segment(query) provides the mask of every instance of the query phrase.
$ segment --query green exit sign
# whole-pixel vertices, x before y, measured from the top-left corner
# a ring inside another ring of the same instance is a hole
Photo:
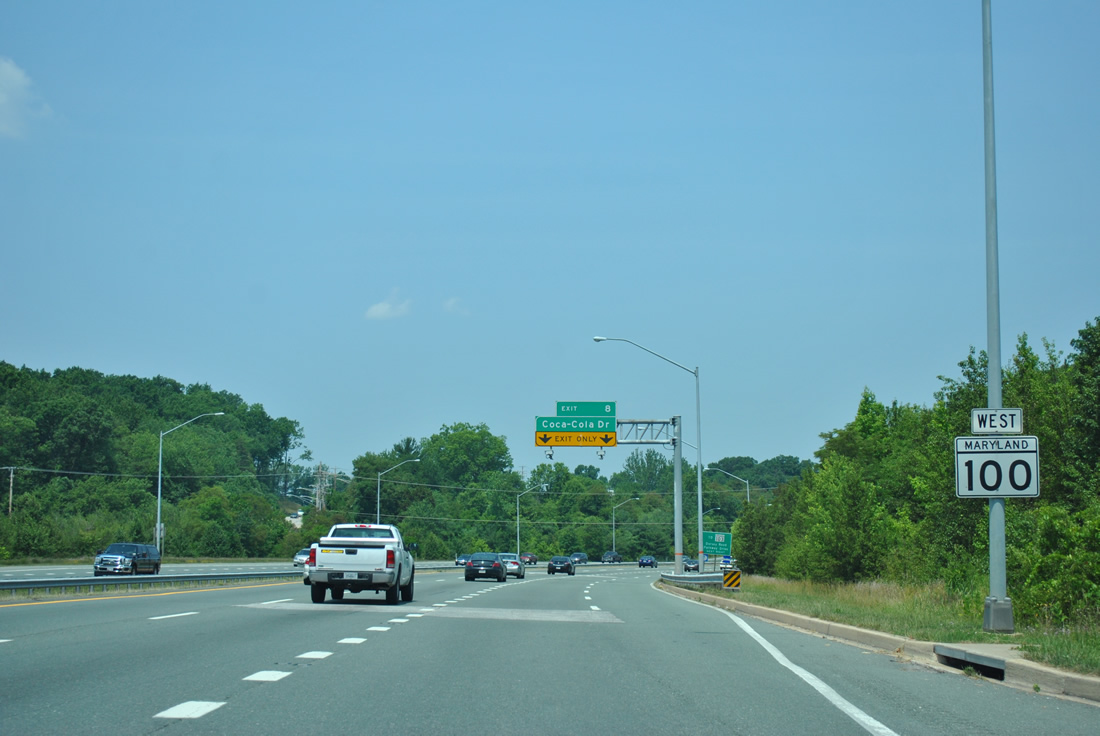
[[[616,402],[559,402],[557,404],[557,417],[616,417]]]
[[[730,555],[732,536],[730,533],[709,532],[703,532],[703,553],[710,555]]]

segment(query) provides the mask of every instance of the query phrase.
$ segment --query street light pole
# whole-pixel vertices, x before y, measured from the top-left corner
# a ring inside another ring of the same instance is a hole
[[[163,538],[161,518],[162,492],[163,444],[164,436],[203,417],[224,415],[224,412],[217,412],[213,413],[205,413],[197,416],[166,431],[160,433],[158,456],[157,497],[157,511],[155,532],[154,537],[158,552],[163,552]]]
[[[525,490],[517,495],[516,504],[516,549],[517,561],[520,554],[520,509],[519,502],[521,497],[525,494],[540,488],[544,491],[546,490],[547,484],[543,483],[544,484],[537,484]]]
[[[746,480],[715,466],[708,466],[706,470],[716,470],[745,483],[746,487],[746,505],[751,502],[750,495],[749,482]]]
[[[378,473],[377,475],[376,498],[376,524],[380,524],[380,486],[381,476],[409,462],[420,462],[420,458],[413,458],[401,462],[394,466]]]
[[[697,475],[698,553],[697,559],[701,559],[703,551],[703,526],[702,522],[703,508],[701,450],[701,412],[699,368],[691,369],[658,353],[628,339],[597,336],[593,338],[595,342],[610,341],[620,341],[629,343],[690,373],[695,377],[696,399],[697,449],[697,462],[696,466]],[[676,569],[677,574],[681,573],[683,569]]]
[[[613,507],[612,531],[613,535],[612,551],[617,553],[617,548],[615,538],[615,512],[617,508],[630,502],[640,500],[638,497],[633,497]]]

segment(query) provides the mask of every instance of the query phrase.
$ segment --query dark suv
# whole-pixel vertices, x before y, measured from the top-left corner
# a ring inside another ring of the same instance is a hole
[[[602,563],[623,563],[623,557],[618,553],[614,551],[608,551],[603,554],[602,559]]]
[[[137,575],[142,574],[159,574],[161,563],[161,556],[156,546],[136,543],[114,543],[104,550],[97,552],[94,563],[94,576],[113,574]]]

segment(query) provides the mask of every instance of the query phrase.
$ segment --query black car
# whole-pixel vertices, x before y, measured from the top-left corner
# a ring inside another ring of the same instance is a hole
[[[700,570],[700,565],[697,559],[692,558],[688,558],[684,557],[683,560],[683,570],[686,572],[692,571],[697,572]]]
[[[501,582],[506,582],[507,576],[507,569],[499,554],[493,553],[477,553],[470,556],[465,565],[465,581],[473,581],[479,578],[493,578]]]
[[[623,557],[618,553],[614,551],[608,551],[603,554],[602,559],[602,563],[623,563]]]
[[[647,567],[656,568],[658,564],[655,558],[651,555],[644,555],[639,558],[638,567]]]
[[[95,576],[114,574],[136,575],[141,574],[159,574],[161,563],[161,556],[156,546],[136,543],[113,543],[104,550],[97,552],[94,562],[93,571]]]
[[[521,553],[519,557],[522,562],[526,565],[537,565],[538,559],[536,555],[532,553]]]
[[[571,575],[575,575],[575,568],[571,558],[563,556],[553,556],[548,564],[547,572],[552,575],[561,572]]]
[[[588,557],[586,553],[580,552],[576,552],[569,556],[574,565],[588,564]]]

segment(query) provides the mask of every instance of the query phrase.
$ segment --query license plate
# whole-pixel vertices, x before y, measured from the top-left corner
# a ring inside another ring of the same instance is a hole
[[[344,572],[344,579],[358,579],[359,575],[357,572]]]

